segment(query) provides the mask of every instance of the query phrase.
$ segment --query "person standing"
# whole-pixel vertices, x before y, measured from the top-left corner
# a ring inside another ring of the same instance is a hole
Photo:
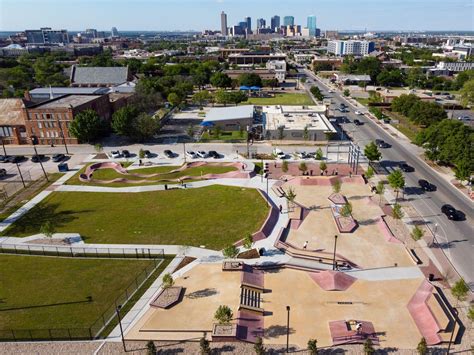
[[[304,246],[303,244],[303,249],[306,250],[308,245],[308,241],[305,241]]]

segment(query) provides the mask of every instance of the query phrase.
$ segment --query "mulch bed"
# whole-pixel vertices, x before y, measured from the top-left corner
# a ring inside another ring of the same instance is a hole
[[[258,258],[260,257],[259,253],[257,249],[251,249],[238,254],[237,258],[242,259],[251,259]]]
[[[92,158],[95,159],[108,159],[110,158],[106,155],[108,154],[103,153],[99,153],[97,154]]]
[[[195,260],[197,259],[193,257],[191,257],[185,256],[183,260],[182,260],[174,271],[175,272],[181,269]]]

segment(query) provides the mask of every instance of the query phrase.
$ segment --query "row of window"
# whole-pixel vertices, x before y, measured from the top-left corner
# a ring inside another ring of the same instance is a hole
[[[57,120],[63,120],[61,119],[67,120],[70,118],[69,117],[67,113],[55,113],[57,114],[51,113],[29,113],[28,116],[29,120],[32,120],[33,118],[37,120],[41,120],[39,119],[45,120],[49,119],[50,120],[56,119]]]

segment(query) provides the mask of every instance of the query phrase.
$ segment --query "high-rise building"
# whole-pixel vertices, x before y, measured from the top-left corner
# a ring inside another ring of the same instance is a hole
[[[119,37],[119,33],[116,27],[112,27],[111,32],[111,37],[116,38],[114,37]]]
[[[25,32],[27,39],[27,44],[65,44],[69,43],[69,38],[67,30],[53,30],[50,28],[42,28],[38,30],[26,30]]]
[[[283,24],[285,27],[288,26],[294,26],[294,17],[292,16],[285,16],[283,20]]]
[[[311,37],[315,37],[316,35],[316,31],[317,27],[316,22],[316,16],[314,15],[310,15],[307,19],[307,27],[309,31],[309,36]]]
[[[257,19],[257,29],[265,28],[266,27],[266,23],[265,19],[261,18]]]
[[[375,42],[350,40],[346,41],[340,40],[331,40],[333,41],[328,41],[327,48],[328,53],[334,54],[338,56],[352,55],[361,56],[366,55],[370,53],[375,50]]]
[[[247,17],[245,18],[247,31],[249,33],[251,33],[252,29],[251,17]]]
[[[271,18],[271,28],[274,32],[275,31],[280,28],[280,17],[277,15],[276,15]]]
[[[221,13],[221,33],[223,36],[227,36],[228,35],[227,20],[227,15],[223,10]]]

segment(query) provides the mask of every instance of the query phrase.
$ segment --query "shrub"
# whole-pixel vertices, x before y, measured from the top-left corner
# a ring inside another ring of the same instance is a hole
[[[427,346],[426,339],[423,337],[420,341],[418,345],[417,346],[417,351],[419,355],[424,355],[426,354],[428,349]]]
[[[156,347],[153,341],[151,340],[149,341],[148,341],[146,346],[147,350],[147,354],[150,355],[155,355],[157,351]]]
[[[316,154],[315,156],[316,160],[322,160],[324,156],[323,153],[322,149],[320,148],[318,148],[317,152],[316,150]]]
[[[395,203],[392,208],[393,218],[397,219],[399,220],[403,218],[404,214],[404,213],[400,204],[396,203]]]
[[[244,238],[243,243],[243,245],[245,249],[251,249],[252,247],[253,242],[253,238],[251,234],[249,234]]]
[[[370,180],[375,174],[375,173],[374,169],[370,166],[369,166],[365,174],[365,177]]]
[[[322,172],[327,170],[327,164],[325,162],[321,162],[319,165],[319,167]]]
[[[285,159],[282,163],[282,172],[286,173],[287,171],[288,173],[288,163]]]
[[[201,355],[207,355],[211,353],[210,345],[208,340],[204,337],[203,336],[200,340],[200,349]]]
[[[469,288],[465,281],[462,278],[456,282],[452,288],[451,291],[454,297],[459,301],[461,301],[465,300],[469,291]]]
[[[139,159],[144,159],[145,157],[145,153],[143,149],[140,149],[139,152]]]
[[[417,226],[415,226],[412,231],[411,234],[413,240],[417,241],[421,239],[422,239],[423,235],[424,235],[424,231],[420,228]]]
[[[255,351],[257,355],[262,355],[265,353],[265,349],[263,345],[263,341],[261,337],[257,337],[255,341],[254,348]]]
[[[315,355],[318,354],[317,344],[317,340],[315,339],[310,339],[307,344],[308,345],[308,349],[311,355]]]
[[[301,162],[299,165],[298,169],[304,174],[308,169],[306,164],[305,162]]]
[[[235,258],[238,254],[238,248],[234,245],[232,244],[223,249],[223,253],[224,257],[229,258]]]
[[[233,313],[229,306],[224,305],[220,305],[216,311],[214,315],[214,319],[220,324],[229,324],[233,317]]]
[[[44,234],[46,237],[51,238],[55,232],[55,228],[53,223],[52,222],[48,220],[41,225],[40,229],[40,233]]]
[[[332,185],[333,192],[335,193],[339,193],[341,190],[342,184],[340,180],[338,179],[336,179]]]
[[[373,347],[373,343],[372,343],[371,339],[368,338],[364,343],[364,354],[369,355],[373,354],[375,351]]]
[[[172,275],[169,273],[167,273],[163,276],[162,281],[162,287],[165,288],[165,289],[170,287],[173,286],[174,282]]]
[[[351,203],[348,202],[341,208],[340,213],[343,217],[347,217],[351,216],[352,212],[352,207]]]

